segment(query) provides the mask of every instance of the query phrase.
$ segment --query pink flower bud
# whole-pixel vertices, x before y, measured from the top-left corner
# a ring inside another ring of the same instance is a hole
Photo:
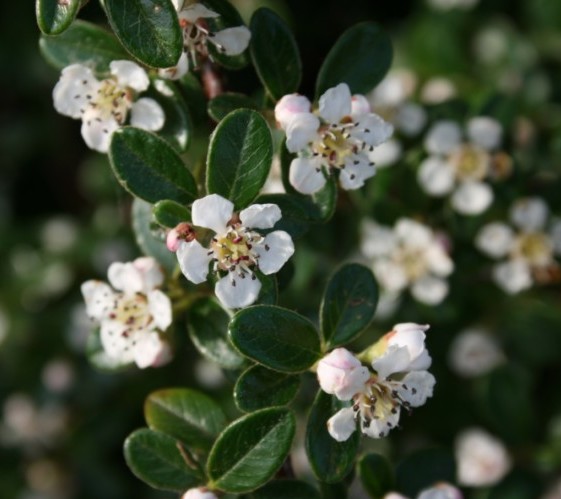
[[[295,115],[302,113],[309,113],[311,108],[310,101],[304,96],[297,94],[289,94],[282,97],[275,107],[275,118],[284,130],[288,126],[289,122],[293,119]]]
[[[195,239],[195,234],[193,229],[191,225],[186,222],[182,222],[173,229],[168,232],[166,239],[166,245],[169,250],[173,252],[176,252],[183,241],[189,242]]]
[[[339,400],[349,400],[357,393],[363,390],[366,382],[370,377],[370,372],[354,355],[344,348],[337,348],[318,362],[317,372],[318,380],[322,390],[329,394],[334,394]]]

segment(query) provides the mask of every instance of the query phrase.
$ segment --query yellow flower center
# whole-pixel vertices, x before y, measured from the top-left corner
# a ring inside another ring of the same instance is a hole
[[[490,158],[487,152],[473,145],[468,144],[461,147],[451,154],[450,160],[454,166],[458,178],[462,180],[482,180],[487,174],[490,167]]]
[[[427,273],[427,266],[425,258],[423,254],[423,250],[419,248],[403,247],[396,252],[394,257],[397,263],[403,270],[410,281],[415,281]]]
[[[119,124],[123,124],[126,118],[128,112],[132,105],[133,94],[131,90],[120,86],[114,78],[109,78],[102,81],[96,95],[92,96],[90,100],[90,106],[98,110],[100,119],[106,120],[112,116]]]
[[[514,255],[524,259],[533,266],[545,266],[552,262],[553,247],[550,239],[546,234],[539,232],[535,232],[533,233],[524,233],[518,236],[514,248]]]
[[[126,336],[136,330],[142,330],[148,327],[153,320],[153,318],[149,311],[147,298],[144,294],[138,293],[130,296],[120,292],[115,298],[113,309],[109,315],[109,318],[130,327],[122,334]]]
[[[253,245],[258,242],[262,241],[263,237],[255,232],[250,231],[237,224],[233,226],[224,234],[215,236],[212,240],[210,247],[215,259],[217,260],[217,265],[220,270],[234,270],[236,266],[240,266],[246,270],[258,264],[258,255],[253,249]]]

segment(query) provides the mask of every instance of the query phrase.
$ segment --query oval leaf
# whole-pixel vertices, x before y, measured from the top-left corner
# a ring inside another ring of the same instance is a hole
[[[359,460],[358,467],[358,473],[364,487],[372,499],[381,499],[394,488],[394,480],[393,471],[387,460],[380,454],[371,453],[364,456]]]
[[[271,133],[265,120],[259,113],[251,110],[242,109],[231,113],[218,125],[210,141],[207,162],[207,187],[208,193],[216,193],[232,201],[237,209],[245,208],[257,196],[267,177],[272,162],[273,148]]]
[[[197,190],[195,180],[181,159],[169,144],[151,132],[131,127],[125,127],[116,131],[113,135],[109,150],[109,158],[116,176],[125,189],[135,196],[151,203],[155,203],[161,200],[169,199],[184,204],[191,203],[197,196]]]
[[[218,438],[209,456],[207,464],[207,471],[211,482],[210,486],[227,492],[238,493],[253,490],[268,481],[282,465],[289,452],[295,431],[295,418],[293,413],[287,409],[281,408],[271,408],[258,411],[241,418],[229,425]]]
[[[215,121],[219,122],[231,112],[243,108],[257,110],[257,107],[250,97],[240,93],[228,92],[216,97],[209,101],[208,106],[208,113]]]
[[[274,480],[268,483],[264,486],[254,491],[249,495],[249,499],[321,499],[320,493],[311,485],[303,481],[288,479],[284,479],[280,480]]]
[[[56,35],[61,33],[68,28],[76,16],[81,4],[81,0],[65,0],[64,2],[59,0],[36,0],[36,14],[38,25],[41,31],[48,35]]]
[[[226,418],[220,406],[207,396],[199,392],[189,389],[178,388],[160,390],[150,394],[145,403],[144,408],[145,419],[151,429],[160,431],[180,440],[188,446],[197,449],[209,449],[217,436],[226,425]]]
[[[234,389],[234,399],[239,409],[245,412],[250,412],[267,407],[287,405],[295,396],[298,390],[300,384],[300,380],[298,376],[273,371],[258,365],[255,365],[246,370],[238,379]]]
[[[230,322],[229,329],[230,336],[235,347],[243,354],[256,362],[274,370],[291,373],[305,371],[318,360],[320,355],[320,344],[316,329],[309,320],[293,311],[274,306],[264,305],[257,305],[239,311]]]
[[[171,0],[105,0],[105,6],[110,25],[127,50],[135,57],[147,65],[153,67],[164,68],[175,66],[181,55],[183,44],[183,39],[176,11]]]
[[[191,215],[190,210],[185,206],[172,200],[163,200],[156,203],[153,208],[153,214],[157,223],[164,227],[170,228],[174,228],[179,224],[183,222],[189,222],[191,219]]]
[[[125,441],[124,446],[125,459],[129,467],[136,476],[154,488],[181,492],[201,484],[203,480],[202,473],[188,466],[180,447],[175,439],[165,434],[147,429],[139,429],[131,434]]]
[[[322,302],[320,316],[320,322],[323,339],[328,349],[348,343],[357,337],[368,325],[374,317],[378,299],[378,291],[376,282],[371,271],[364,266],[357,264],[347,264],[342,267],[333,275],[328,284]]]
[[[352,93],[366,94],[375,87],[383,78],[391,65],[392,57],[392,45],[389,37],[379,26],[371,22],[366,22],[355,25],[343,33],[329,52],[319,72],[316,84],[316,96],[318,97],[330,88],[344,82],[348,84]]]
[[[313,470],[319,480],[329,483],[334,483],[343,479],[353,468],[360,440],[360,432],[356,431],[344,442],[337,442],[327,431],[327,420],[345,405],[342,402],[320,390],[317,395],[309,415],[306,433],[306,451]]]
[[[253,14],[250,25],[252,35],[250,45],[250,52],[257,74],[268,92],[275,100],[279,100],[284,95],[296,92],[300,84],[302,73],[302,65],[297,44],[289,28],[281,18],[268,8],[260,8]]]

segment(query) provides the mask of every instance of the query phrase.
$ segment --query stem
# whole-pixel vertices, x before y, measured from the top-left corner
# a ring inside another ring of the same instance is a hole
[[[221,75],[218,71],[216,66],[208,60],[203,63],[201,70],[201,77],[203,85],[203,89],[206,96],[209,100],[214,98],[223,93],[223,83]]]
[[[177,441],[176,446],[182,457],[187,466],[192,469],[198,471],[203,472],[203,471],[200,465],[190,453],[183,445],[181,442]]]

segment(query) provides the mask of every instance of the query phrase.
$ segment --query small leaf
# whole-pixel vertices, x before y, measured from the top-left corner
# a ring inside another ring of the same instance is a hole
[[[48,35],[56,35],[61,33],[67,29],[75,18],[81,5],[81,0],[36,0],[36,14],[38,25],[41,31]]]
[[[320,327],[324,341],[328,349],[348,343],[357,337],[368,325],[374,317],[378,299],[378,291],[376,282],[372,273],[368,268],[358,264],[347,264],[342,267],[333,275],[328,284],[322,302],[320,316]]]
[[[287,405],[295,396],[298,390],[300,384],[300,380],[298,376],[281,373],[267,369],[258,365],[254,365],[245,371],[238,379],[234,389],[234,399],[239,409],[245,412],[250,412],[267,407]]]
[[[274,480],[268,483],[264,486],[254,491],[249,494],[249,499],[321,499],[320,493],[311,485],[302,481],[290,479],[284,479],[280,480]]]
[[[242,109],[231,113],[223,119],[214,132],[210,140],[207,162],[207,185],[208,193],[216,193],[232,201],[238,210],[243,208],[250,204],[258,194],[266,179],[272,162],[273,146],[271,134],[267,124],[260,114],[252,110]]]
[[[274,306],[262,305],[257,305],[239,311],[230,322],[229,333],[234,345],[242,354],[271,369],[291,373],[304,371],[311,367],[320,357],[320,345],[317,331],[309,320],[293,311]]]
[[[355,431],[345,442],[338,442],[328,433],[327,426],[328,419],[344,406],[342,402],[320,390],[317,395],[309,415],[306,433],[306,451],[313,470],[318,479],[324,482],[333,483],[340,481],[351,472],[358,449],[360,438],[360,431]]]
[[[147,429],[139,429],[129,435],[124,444],[124,452],[126,461],[129,467],[136,476],[154,488],[173,491],[181,493],[190,488],[200,485],[204,479],[201,473],[188,466],[175,439],[162,433]]]
[[[257,74],[270,95],[276,100],[287,94],[294,93],[299,87],[302,75],[302,65],[297,44],[289,28],[281,18],[268,8],[260,8],[253,14],[250,25],[252,36],[250,44],[250,52]]]
[[[65,32],[57,36],[50,36],[42,35],[39,44],[42,54],[49,63],[60,70],[72,64],[85,64],[97,73],[108,71],[110,62],[114,60],[128,59],[129,57],[118,41],[112,34],[96,25],[77,19]]]
[[[226,425],[226,418],[220,406],[207,396],[199,392],[189,389],[178,388],[160,390],[150,394],[145,403],[144,408],[145,419],[151,429],[160,431],[180,440],[190,448],[206,450],[210,448],[218,434]]]
[[[352,93],[366,94],[375,87],[383,78],[391,65],[392,57],[392,46],[389,37],[379,26],[371,22],[364,22],[351,27],[341,35],[326,57],[320,69],[316,83],[316,97],[321,96],[326,90],[343,82],[348,84]]]
[[[205,298],[198,301],[190,308],[188,318],[188,329],[189,335],[193,343],[200,353],[208,359],[226,369],[238,369],[242,367],[245,361],[230,343],[227,333],[230,317],[213,298]]]
[[[214,120],[218,122],[225,118],[230,112],[243,108],[257,110],[258,108],[251,98],[244,94],[231,92],[226,92],[210,100],[208,104],[208,113]]]
[[[116,131],[113,135],[109,150],[109,158],[114,172],[122,186],[133,195],[151,203],[155,203],[161,200],[169,199],[184,204],[191,203],[197,196],[197,190],[195,180],[181,159],[169,144],[151,132],[132,127],[125,127]]]
[[[393,471],[387,460],[380,454],[371,453],[364,456],[359,460],[358,467],[358,473],[364,487],[372,499],[381,499],[394,488],[394,480]]]
[[[153,214],[157,223],[164,227],[170,228],[174,228],[179,224],[183,222],[187,222],[191,220],[191,215],[190,210],[185,206],[172,200],[163,200],[156,203],[153,208]]]
[[[104,0],[105,7],[110,24],[117,36],[128,51],[135,57],[148,66],[159,68],[164,68],[175,66],[180,58],[183,46],[183,39],[176,11],[171,0]]]
[[[258,411],[236,420],[224,430],[215,443],[208,458],[207,469],[212,486],[228,492],[237,493],[245,492],[255,489],[273,477],[288,455],[295,432],[295,418],[292,412],[284,408],[270,408]]]

